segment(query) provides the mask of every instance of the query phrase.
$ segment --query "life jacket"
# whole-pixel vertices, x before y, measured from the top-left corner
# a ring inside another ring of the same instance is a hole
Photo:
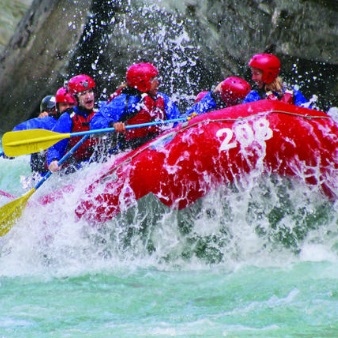
[[[266,92],[266,98],[269,100],[278,100],[285,103],[292,104],[294,103],[293,95],[293,91],[288,89],[282,94],[284,95],[278,95],[277,93],[270,91]]]
[[[158,120],[166,120],[165,103],[163,97],[159,96],[154,98],[144,92],[141,96],[141,99],[134,111],[127,113],[123,119],[122,123],[123,122],[127,125],[133,125],[147,123],[152,122]],[[130,129],[125,133],[125,140],[128,142],[137,139],[150,139],[158,135],[159,131],[159,126],[153,126],[149,127],[144,127],[140,128]],[[126,100],[127,102],[128,100],[128,94]],[[128,102],[126,103],[126,107],[128,106]]]
[[[70,117],[72,121],[72,126],[71,133],[86,131],[90,130],[90,126],[89,124],[95,113],[95,111],[93,111],[86,116],[81,115],[77,114],[73,111],[70,112]],[[88,160],[94,152],[95,145],[97,144],[97,138],[89,138],[82,144],[72,156],[73,159],[77,162]],[[71,137],[68,142],[67,151],[69,151],[74,145],[80,141],[82,137],[81,136],[77,137]]]

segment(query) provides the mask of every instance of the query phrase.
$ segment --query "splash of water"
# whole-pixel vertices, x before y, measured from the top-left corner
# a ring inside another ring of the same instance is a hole
[[[37,205],[38,195],[53,191],[55,186],[68,185],[68,181],[55,175],[41,193],[37,192],[21,218],[7,237],[1,239],[0,271],[3,275],[46,274],[75,275],[88,271],[107,269],[118,266],[155,266],[160,269],[184,268],[197,269],[216,264],[224,267],[233,269],[244,264],[264,265],[286,264],[297,259],[333,259],[337,253],[337,214],[338,205],[324,199],[317,188],[305,186],[301,181],[272,176],[265,176],[258,179],[255,175],[246,177],[245,184],[236,181],[232,186],[222,187],[213,191],[190,207],[180,211],[167,208],[151,195],[144,197],[133,207],[123,212],[117,217],[99,227],[93,227],[82,221],[77,221],[73,214],[76,203],[82,193],[81,181],[98,172],[98,163],[80,172],[70,179],[80,183],[72,193],[65,193],[63,198],[45,206]]]

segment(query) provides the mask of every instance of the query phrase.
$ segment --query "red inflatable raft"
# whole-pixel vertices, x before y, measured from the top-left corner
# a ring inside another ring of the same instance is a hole
[[[221,185],[227,185],[239,180],[245,175],[254,171],[261,175],[266,173],[299,178],[309,184],[319,185],[324,193],[329,197],[335,199],[338,195],[338,126],[328,115],[322,112],[294,106],[275,101],[258,101],[212,112],[198,116],[161,135],[156,139],[136,150],[111,160],[96,181],[90,182],[76,208],[75,212],[77,216],[90,222],[105,222],[135,204],[142,197],[152,193],[166,206],[181,209],[186,207],[205,195],[211,190]]]

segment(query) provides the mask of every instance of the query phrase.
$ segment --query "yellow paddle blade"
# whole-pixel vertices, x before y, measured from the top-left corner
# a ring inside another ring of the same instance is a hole
[[[5,154],[10,157],[17,156],[34,153],[47,149],[59,141],[70,137],[70,133],[58,133],[51,131],[43,129],[31,129],[29,130],[15,131],[4,133],[2,140],[2,147]]]
[[[6,235],[15,223],[17,219],[21,216],[23,210],[26,205],[28,200],[30,197],[36,190],[37,189],[33,188],[30,191],[21,197],[12,201],[5,205],[0,208],[0,236],[2,236]]]

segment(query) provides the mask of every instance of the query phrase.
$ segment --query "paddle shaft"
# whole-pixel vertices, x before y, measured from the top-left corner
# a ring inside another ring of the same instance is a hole
[[[125,126],[126,130],[138,128],[140,128],[152,126],[164,124],[173,123],[186,121],[186,118],[175,118],[177,119],[165,120],[155,121],[141,124],[131,125],[127,125]],[[116,128],[110,127],[112,128],[97,129],[86,131],[71,133],[67,134],[70,135],[67,137],[72,137],[88,135],[105,133],[114,132]]]
[[[17,219],[21,216],[22,212],[26,205],[31,195],[51,176],[52,172],[50,170],[36,185],[35,187],[25,194],[19,198],[15,199],[1,207],[0,208],[0,236],[5,236],[15,223]],[[88,138],[90,136],[88,135],[82,138],[74,147],[59,160],[58,164],[60,165],[66,161]]]
[[[58,163],[59,166],[65,162],[80,146],[84,143],[87,138],[88,140],[89,135],[84,137],[72,148],[71,148],[69,152],[62,157]],[[52,172],[50,170],[36,185],[34,188],[35,190],[37,189],[51,176]],[[0,190],[0,195],[4,196],[8,198],[15,198],[14,196],[2,190]]]
[[[89,137],[89,135],[85,135],[84,137],[71,148],[58,162],[58,166],[62,165],[70,156],[74,154],[74,153]],[[52,174],[51,170],[50,172],[49,170],[48,173],[38,182],[34,188],[35,190],[39,188]]]
[[[64,139],[72,137],[77,137],[95,134],[107,133],[117,131],[112,127],[110,128],[100,129],[69,133],[60,133],[48,130],[40,129],[31,129],[18,131],[14,131],[5,133],[2,139],[3,150],[7,156],[18,156],[38,152],[47,149],[56,143]],[[154,126],[155,125],[165,124],[186,121],[186,118],[176,118],[176,119],[156,121],[134,125],[126,125],[126,130],[130,129]]]

